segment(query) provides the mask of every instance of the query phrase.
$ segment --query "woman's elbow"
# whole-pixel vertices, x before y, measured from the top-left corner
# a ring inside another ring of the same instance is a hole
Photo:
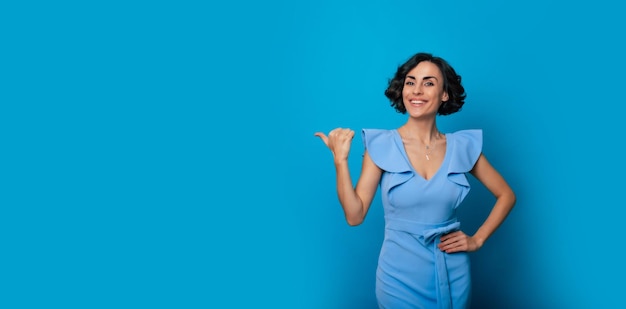
[[[516,195],[512,189],[509,189],[506,195],[509,202],[511,208],[513,208],[515,205],[517,201],[517,199]]]
[[[515,206],[516,202],[516,196],[513,190],[509,188],[507,189],[502,191],[497,194],[495,194],[496,200],[497,198],[498,203],[502,203],[504,205],[508,205],[508,208],[512,208],[511,209]]]
[[[346,220],[348,225],[351,226],[357,226],[363,223],[364,219],[363,217],[357,216],[346,216]]]

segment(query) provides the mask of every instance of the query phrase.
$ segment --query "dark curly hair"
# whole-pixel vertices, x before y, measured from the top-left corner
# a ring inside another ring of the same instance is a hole
[[[439,57],[434,56],[429,53],[417,53],[398,68],[393,79],[389,80],[388,88],[385,91],[385,95],[391,102],[391,106],[395,108],[398,113],[406,114],[406,108],[404,105],[402,93],[406,76],[408,72],[415,68],[421,61],[428,61],[438,66],[443,76],[443,90],[448,93],[449,100],[443,102],[437,112],[440,115],[448,115],[459,111],[463,105],[466,95],[464,88],[461,83],[461,76],[457,74],[453,68],[449,65],[447,61]]]

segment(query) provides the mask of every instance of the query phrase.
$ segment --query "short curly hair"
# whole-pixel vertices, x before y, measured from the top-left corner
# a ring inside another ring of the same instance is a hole
[[[443,102],[437,112],[440,115],[448,115],[456,112],[460,110],[464,103],[466,96],[465,90],[461,83],[461,76],[457,74],[454,69],[450,66],[446,60],[428,53],[421,52],[416,54],[399,67],[393,78],[389,80],[388,88],[385,91],[385,95],[391,102],[391,106],[395,108],[397,112],[405,114],[407,110],[404,104],[402,93],[406,76],[408,72],[415,68],[421,61],[428,61],[436,65],[441,71],[443,78],[443,90],[448,93],[449,99]]]

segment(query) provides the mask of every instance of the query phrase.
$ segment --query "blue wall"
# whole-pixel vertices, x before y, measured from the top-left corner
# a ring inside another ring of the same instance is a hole
[[[614,302],[623,303],[619,281],[626,273],[621,256],[623,204],[619,179],[624,172],[621,145],[624,70],[623,17],[614,2],[526,1],[513,3],[498,1],[269,1],[211,4],[189,1],[76,2],[0,4],[0,20],[3,56],[0,61],[1,177],[0,200],[1,308],[375,308],[374,273],[383,230],[382,208],[378,197],[363,225],[348,227],[336,198],[331,154],[312,133],[337,128],[397,128],[406,118],[392,110],[382,93],[395,68],[415,52],[426,51],[446,58],[462,76],[469,97],[461,113],[439,118],[442,131],[482,127],[485,139],[484,152],[515,189],[519,202],[509,218],[481,251],[472,254],[475,287],[474,308],[609,308]],[[493,198],[472,178],[473,189],[462,207],[463,225],[470,233],[487,214]],[[357,135],[351,155],[351,172],[358,178],[362,145]]]

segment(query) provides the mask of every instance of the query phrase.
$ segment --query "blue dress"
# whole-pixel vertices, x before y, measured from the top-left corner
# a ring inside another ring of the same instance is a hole
[[[461,229],[456,214],[456,210],[470,190],[470,186],[465,174],[473,168],[482,150],[482,130],[464,130],[446,134],[447,145],[443,161],[437,172],[428,180],[416,173],[409,161],[400,134],[395,130],[363,129],[362,136],[365,147],[374,163],[383,170],[380,187],[385,220],[385,233],[376,271],[376,296],[380,308],[394,309],[415,308],[468,308],[471,288],[469,256],[467,252],[447,254],[437,248],[441,235]]]

